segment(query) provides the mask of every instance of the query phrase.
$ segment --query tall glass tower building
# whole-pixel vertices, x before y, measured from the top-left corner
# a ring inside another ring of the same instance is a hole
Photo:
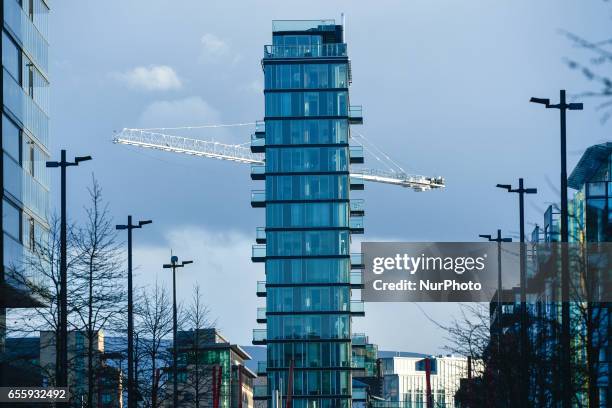
[[[33,256],[47,235],[49,228],[47,219],[49,203],[49,177],[45,164],[49,157],[49,89],[48,66],[48,27],[49,5],[47,0],[1,0],[3,13],[2,46],[2,118],[0,132],[2,143],[1,165],[3,170],[1,179],[2,205],[0,212],[2,216],[0,294],[0,312],[9,307],[29,307],[41,304],[41,299],[36,288],[43,285],[41,272],[28,267],[27,257]],[[4,328],[4,313],[0,313],[0,324]]]
[[[349,98],[350,66],[342,27],[331,20],[310,21],[273,21],[273,44],[265,46],[262,64],[265,76],[265,121],[256,128],[251,147],[252,151],[265,153],[265,165],[253,165],[251,178],[265,180],[265,191],[253,191],[252,207],[265,207],[266,225],[257,231],[257,243],[253,249],[253,261],[265,262],[266,281],[258,284],[257,295],[266,297],[266,308],[258,309],[258,322],[267,324],[267,328],[254,330],[254,344],[267,344],[267,365],[259,371],[267,376],[267,385],[255,388],[255,396],[275,405],[277,392],[284,403],[289,394],[294,408],[348,408],[351,404],[351,318],[363,314],[363,302],[351,299],[351,290],[361,284],[360,274],[353,272],[350,251],[351,233],[363,233],[363,200],[350,200],[350,190],[363,189],[362,181],[350,180],[351,164],[363,163],[363,150],[349,147],[350,125],[362,123],[360,107],[351,107]]]

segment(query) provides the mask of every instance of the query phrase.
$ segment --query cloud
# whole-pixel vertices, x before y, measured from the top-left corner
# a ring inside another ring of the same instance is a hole
[[[241,55],[233,51],[229,43],[221,38],[211,33],[206,33],[201,37],[202,51],[200,58],[200,62],[205,63],[213,63],[221,61],[236,63],[241,60]]]
[[[147,67],[143,66],[136,67],[125,72],[112,74],[115,78],[127,84],[130,88],[151,91],[163,91],[180,89],[182,86],[182,82],[173,68],[165,65],[151,65]]]
[[[251,329],[256,327],[256,308],[263,305],[261,300],[256,297],[256,282],[264,278],[263,267],[250,261],[250,252],[254,237],[235,231],[220,232],[210,231],[200,227],[187,226],[167,231],[164,235],[165,242],[159,245],[134,247],[134,264],[138,265],[135,280],[139,286],[154,285],[156,279],[171,292],[172,286],[171,271],[162,269],[161,264],[169,262],[170,250],[182,260],[194,260],[193,264],[177,270],[177,299],[187,305],[193,293],[193,289],[196,284],[200,285],[206,305],[211,308],[211,317],[217,319],[218,326],[231,342],[249,345],[251,340]]]
[[[140,117],[139,121],[142,127],[162,127],[185,126],[221,123],[220,113],[207,102],[200,97],[193,96],[185,98],[173,100],[161,100],[153,102],[146,107]]]

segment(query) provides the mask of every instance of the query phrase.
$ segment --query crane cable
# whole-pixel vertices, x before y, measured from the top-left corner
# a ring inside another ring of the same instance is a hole
[[[372,148],[377,150],[388,162],[392,164],[400,170],[400,172],[405,174],[406,172],[400,165],[393,160],[383,151],[361,133],[356,133],[356,135],[360,137],[363,141],[369,144]],[[397,171],[393,169],[388,165],[388,164],[384,164],[392,170],[390,171],[397,172]],[[380,159],[378,159],[370,150],[370,154],[373,154],[378,160],[382,162]],[[361,145],[365,147],[364,145],[360,143]]]
[[[143,131],[166,130],[187,130],[196,129],[215,128],[236,127],[256,125],[256,122],[241,122],[243,123],[219,124],[209,124],[194,126],[169,127],[164,127],[142,128],[132,128],[128,130]]]

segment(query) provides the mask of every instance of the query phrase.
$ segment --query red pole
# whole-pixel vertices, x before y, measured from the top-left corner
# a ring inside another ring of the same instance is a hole
[[[425,358],[426,380],[426,407],[429,408],[433,408],[431,390],[431,383],[430,379],[431,371],[431,363],[429,358]]]

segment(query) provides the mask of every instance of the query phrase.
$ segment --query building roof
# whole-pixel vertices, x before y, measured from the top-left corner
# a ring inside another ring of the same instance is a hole
[[[590,146],[584,153],[568,179],[568,186],[579,191],[584,184],[590,180],[612,152],[612,142],[607,142],[601,144]]]

